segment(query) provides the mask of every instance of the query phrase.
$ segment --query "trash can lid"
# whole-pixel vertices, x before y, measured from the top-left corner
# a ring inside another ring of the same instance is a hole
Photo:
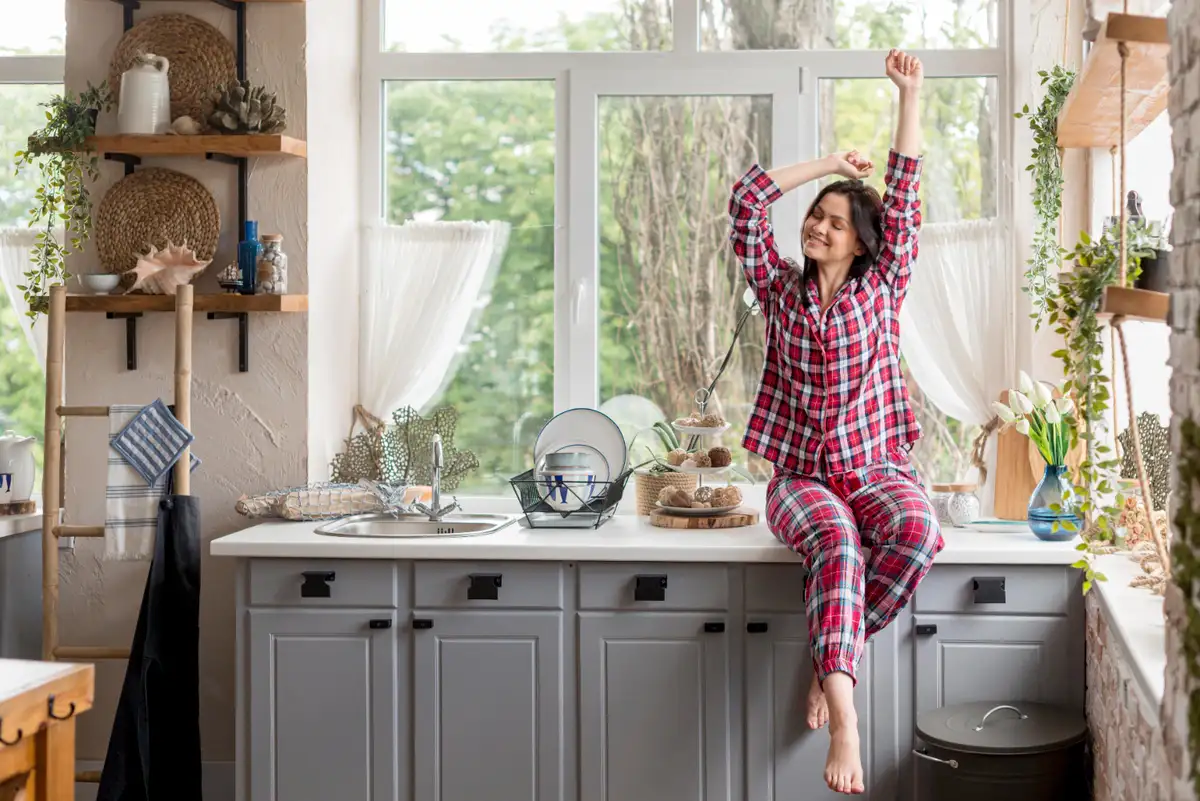
[[[1054,751],[1073,745],[1086,737],[1087,725],[1083,713],[1065,707],[1019,701],[1011,703],[984,702],[955,705],[927,711],[918,715],[916,729],[920,738],[928,744],[970,753],[1015,755]]]

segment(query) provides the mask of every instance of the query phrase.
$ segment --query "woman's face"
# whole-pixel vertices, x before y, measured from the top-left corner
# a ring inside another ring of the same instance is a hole
[[[848,197],[840,193],[830,192],[824,196],[805,221],[802,230],[802,243],[804,254],[818,263],[848,263],[865,252],[852,223],[851,203]]]

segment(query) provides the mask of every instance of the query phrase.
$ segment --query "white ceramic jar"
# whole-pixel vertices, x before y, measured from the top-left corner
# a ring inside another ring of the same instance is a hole
[[[121,81],[117,123],[119,134],[167,134],[170,130],[170,96],[168,75],[169,61],[165,58],[147,53],[122,75]]]
[[[934,484],[931,498],[940,522],[949,524],[955,527],[963,527],[978,520],[981,512],[981,504],[975,493],[978,487],[974,484],[953,483],[955,484]]]
[[[14,431],[8,430],[0,438],[0,503],[16,503],[30,500],[34,486],[36,466],[33,451],[34,437],[20,437]]]

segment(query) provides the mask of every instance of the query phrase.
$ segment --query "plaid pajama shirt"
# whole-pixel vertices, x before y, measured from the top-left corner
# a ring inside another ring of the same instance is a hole
[[[888,152],[882,247],[874,269],[846,282],[823,313],[817,283],[810,279],[803,295],[797,290],[803,274],[795,262],[778,254],[766,208],[783,194],[763,169],[756,164],[734,185],[730,202],[731,241],[766,319],[766,352],[761,383],[742,445],[776,465],[776,474],[768,489],[768,523],[777,537],[803,556],[809,573],[806,595],[814,662],[819,678],[840,670],[853,677],[866,639],[898,615],[943,544],[935,513],[909,464],[908,451],[920,435],[900,367],[899,314],[917,254],[921,219],[918,196],[921,159]]]

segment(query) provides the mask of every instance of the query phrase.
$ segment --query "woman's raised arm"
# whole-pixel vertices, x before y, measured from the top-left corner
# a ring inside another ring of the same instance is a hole
[[[919,59],[893,49],[886,58],[886,74],[899,89],[899,112],[895,137],[886,168],[883,216],[883,243],[877,265],[899,299],[905,295],[918,250],[918,233],[921,223],[919,188],[921,165],[921,133],[919,115],[919,102],[923,76],[922,66]]]

